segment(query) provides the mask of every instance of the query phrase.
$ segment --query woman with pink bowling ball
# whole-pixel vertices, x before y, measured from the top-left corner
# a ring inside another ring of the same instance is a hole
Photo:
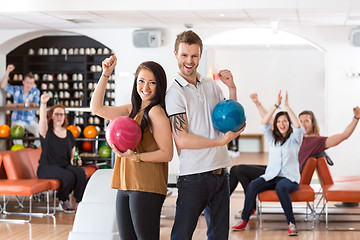
[[[168,162],[172,160],[173,152],[173,146],[170,123],[165,110],[165,95],[167,87],[167,81],[165,71],[158,63],[151,61],[144,62],[139,65],[136,71],[132,91],[131,104],[119,106],[107,106],[103,104],[108,81],[117,63],[117,56],[111,56],[102,62],[103,71],[92,97],[90,105],[91,111],[97,115],[111,121],[106,130],[106,138],[110,146],[117,155],[114,166],[111,187],[118,190],[116,198],[116,212],[120,239],[159,239],[161,209],[167,193]]]

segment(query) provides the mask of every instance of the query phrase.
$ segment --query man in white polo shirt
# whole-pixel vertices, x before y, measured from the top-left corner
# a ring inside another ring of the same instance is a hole
[[[199,217],[204,209],[208,228],[207,233],[208,239],[228,239],[229,225],[229,181],[226,167],[231,166],[231,162],[227,150],[226,145],[243,131],[245,127],[236,133],[230,131],[225,134],[220,133],[212,126],[211,115],[214,106],[224,99],[222,91],[212,79],[203,77],[197,72],[203,46],[200,37],[190,29],[178,35],[175,44],[175,56],[178,62],[179,72],[176,77],[166,96],[166,110],[171,119],[173,135],[178,151],[180,163],[180,176],[177,183],[178,195],[175,220],[170,239],[181,240],[191,239]],[[229,89],[230,99],[236,100],[236,89],[231,72],[227,70],[221,70],[218,77]]]

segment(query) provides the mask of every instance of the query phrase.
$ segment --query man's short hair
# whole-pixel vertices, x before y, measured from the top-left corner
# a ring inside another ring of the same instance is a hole
[[[33,73],[29,72],[25,77],[24,79],[27,78],[34,79],[34,77]]]
[[[194,32],[191,30],[187,30],[189,31],[185,31],[177,35],[177,37],[175,43],[175,51],[177,54],[179,47],[180,43],[185,43],[190,45],[195,44],[199,45],[200,49],[200,54],[202,54],[203,46],[201,38]]]

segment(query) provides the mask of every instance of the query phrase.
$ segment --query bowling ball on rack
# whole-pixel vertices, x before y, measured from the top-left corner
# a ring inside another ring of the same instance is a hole
[[[10,132],[11,130],[9,126],[10,125],[4,124],[0,126],[0,137],[5,138],[10,136]]]
[[[112,150],[108,145],[104,145],[100,147],[99,150],[99,156],[102,158],[110,158],[111,156]]]
[[[95,126],[91,125],[89,125],[85,127],[83,131],[83,134],[85,138],[96,138],[97,134],[98,136],[98,131]]]
[[[23,137],[25,135],[25,131],[23,127],[18,125],[14,125],[11,129],[11,136],[17,138]]]
[[[66,128],[71,131],[74,137],[74,138],[78,138],[80,135],[81,130],[80,127],[74,125],[70,125]]]
[[[91,152],[93,149],[93,141],[84,141],[82,144],[82,150],[87,152]]]
[[[23,146],[25,145],[18,144],[14,144],[11,148],[10,150],[13,151],[15,151],[26,148]]]
[[[244,124],[245,126],[246,118],[244,109],[242,105],[236,101],[232,100],[225,100],[220,102],[215,106],[215,107],[212,112],[212,121],[215,128],[219,131],[223,133],[230,131],[236,132],[243,128]]]
[[[142,136],[142,132],[139,124],[133,119],[129,117],[117,117],[109,123],[106,129],[105,137],[110,147],[114,144],[116,148],[122,152],[124,152],[129,149],[133,149],[137,147],[141,140]]]

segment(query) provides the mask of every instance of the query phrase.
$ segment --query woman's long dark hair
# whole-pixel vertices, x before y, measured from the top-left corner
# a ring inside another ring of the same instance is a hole
[[[161,65],[155,62],[151,61],[147,61],[140,64],[136,71],[135,76],[132,92],[131,100],[132,106],[132,110],[129,117],[134,118],[139,111],[141,110],[141,106],[142,100],[140,96],[137,91],[137,81],[139,73],[144,69],[150,70],[154,75],[156,83],[156,88],[154,97],[151,101],[149,105],[145,108],[142,120],[140,126],[143,133],[146,126],[151,126],[151,122],[148,114],[150,110],[153,106],[160,105],[165,111],[165,97],[167,86],[167,79],[166,74],[164,70]]]
[[[275,144],[280,143],[280,145],[283,145],[290,136],[293,131],[293,130],[291,126],[291,121],[289,116],[287,112],[281,111],[276,114],[273,124],[273,130],[274,142]],[[277,122],[279,117],[284,115],[285,116],[289,122],[289,127],[284,137],[279,130],[277,126]]]
[[[53,130],[53,118],[52,120],[53,113],[56,108],[60,108],[64,110],[65,115],[64,124],[63,122],[62,127],[66,128],[69,124],[67,117],[66,110],[65,111],[65,106],[60,104],[56,104],[58,105],[53,105],[48,111],[47,113],[48,127],[49,128],[52,130]]]

